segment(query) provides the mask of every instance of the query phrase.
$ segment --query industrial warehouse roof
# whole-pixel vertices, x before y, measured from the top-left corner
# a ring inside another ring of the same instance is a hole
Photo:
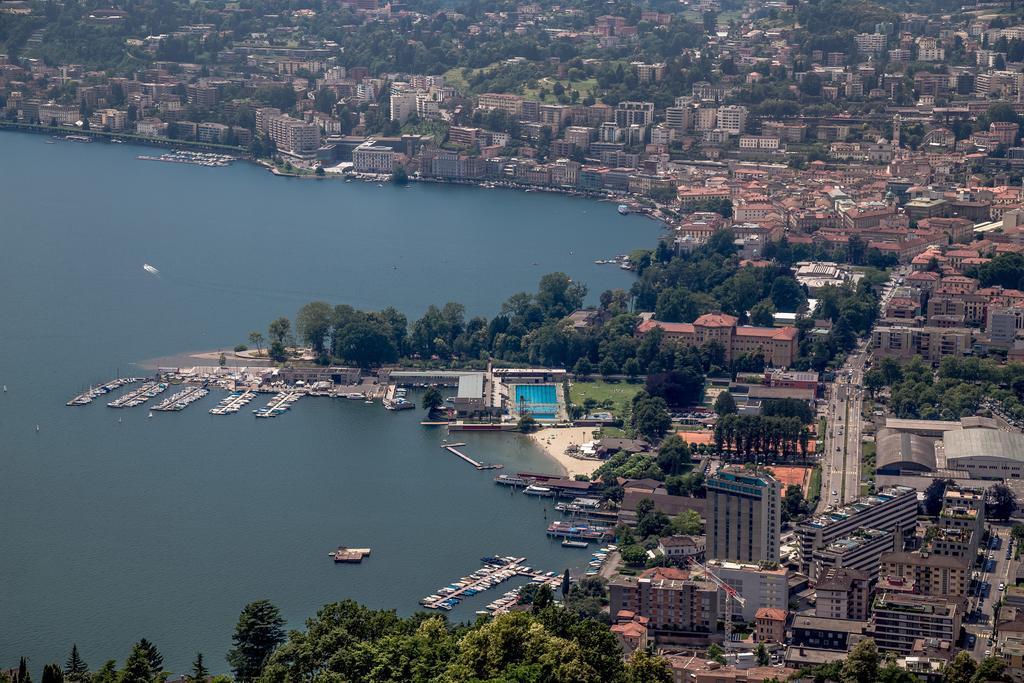
[[[907,432],[884,428],[879,430],[876,439],[876,471],[894,470],[894,474],[904,470],[923,471],[930,472],[936,470],[936,462],[934,444],[934,439]],[[954,432],[946,432],[947,436]]]
[[[943,437],[947,460],[952,467],[956,460],[971,457],[996,457],[1019,461],[1024,459],[1024,434],[993,429],[969,429],[946,432]]]

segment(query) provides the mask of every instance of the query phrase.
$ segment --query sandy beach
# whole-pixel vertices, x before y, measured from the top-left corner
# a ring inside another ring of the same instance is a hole
[[[531,439],[565,470],[568,476],[572,477],[578,474],[591,475],[603,462],[596,460],[585,460],[572,457],[564,453],[570,445],[579,445],[594,439],[593,434],[595,427],[575,427],[573,428],[546,428],[530,434]]]

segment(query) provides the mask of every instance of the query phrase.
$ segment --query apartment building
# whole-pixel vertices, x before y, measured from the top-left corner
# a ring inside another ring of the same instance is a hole
[[[654,115],[654,102],[623,101],[618,103],[615,109],[615,123],[617,127],[624,128],[633,125],[647,126],[653,123]]]
[[[832,569],[846,569],[866,572],[872,583],[878,579],[880,557],[883,553],[895,550],[897,539],[902,540],[902,536],[898,536],[891,530],[861,528],[853,531],[850,535],[833,541],[824,547],[813,550],[808,576],[811,581],[816,581]]]
[[[870,581],[868,572],[842,568],[829,568],[819,579],[815,586],[816,597],[815,612],[816,616],[834,619],[866,620],[869,616],[870,590]]]
[[[739,105],[730,105],[721,107],[717,111],[717,128],[722,129],[733,135],[738,135],[744,131],[746,123],[748,111],[746,107]]]
[[[609,584],[610,601],[609,606],[611,615],[616,615],[623,609],[648,619],[650,629],[691,633],[710,633],[716,630],[719,617],[719,591],[715,584],[685,570],[673,568],[654,568],[645,571],[639,577],[619,576]]]
[[[917,510],[917,490],[904,486],[896,486],[879,492],[875,495],[863,498],[843,508],[829,511],[799,523],[795,529],[799,552],[799,560],[802,572],[809,572],[815,550],[822,549],[837,540],[849,537],[862,528],[893,532],[898,537],[913,530],[916,524]]]
[[[290,153],[300,154],[313,152],[319,148],[321,140],[319,126],[305,122],[286,115],[272,115],[267,118],[268,136],[274,141],[279,150]]]
[[[931,639],[955,643],[959,636],[962,614],[959,604],[944,598],[902,593],[883,592],[874,602],[872,609],[872,622],[874,639],[880,650],[910,654],[917,639]]]
[[[709,558],[749,563],[778,562],[781,527],[781,483],[768,473],[751,471],[735,466],[725,466],[706,479],[707,554]]]
[[[512,115],[517,116],[522,114],[524,97],[518,95],[501,93],[485,93],[479,95],[477,104],[479,109],[493,109],[502,110]]]
[[[895,551],[883,553],[880,559],[880,575],[886,577],[897,577],[913,583],[920,594],[934,596],[962,597],[967,594],[971,574],[970,561],[966,558],[940,555],[926,551]]]
[[[949,356],[965,356],[971,352],[973,344],[973,331],[966,328],[942,328],[933,326],[919,327],[894,326],[890,327],[876,327],[872,332],[871,342],[874,355],[878,357],[891,357],[907,361],[916,355],[935,365],[943,358]]]

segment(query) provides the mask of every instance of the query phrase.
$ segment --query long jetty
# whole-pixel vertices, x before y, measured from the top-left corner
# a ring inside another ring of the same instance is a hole
[[[502,469],[504,465],[498,464],[488,464],[480,463],[459,450],[457,448],[466,446],[466,443],[442,444],[442,448],[454,454],[478,470]]]
[[[302,396],[301,392],[290,391],[286,392],[280,392],[273,397],[264,408],[252,411],[256,418],[268,418],[275,417],[287,411],[295,401],[299,400]]]
[[[106,404],[112,408],[129,408],[144,404],[150,399],[158,395],[167,389],[167,384],[160,382],[146,382],[138,388]]]
[[[139,378],[130,377],[128,378],[119,378],[98,386],[92,387],[74,397],[65,404],[68,406],[76,406],[87,405],[100,396],[113,391],[133,382],[139,381]]]
[[[216,415],[224,415],[237,413],[241,408],[255,398],[256,393],[248,390],[240,393],[236,391],[221,401],[219,405],[209,410],[210,413]]]

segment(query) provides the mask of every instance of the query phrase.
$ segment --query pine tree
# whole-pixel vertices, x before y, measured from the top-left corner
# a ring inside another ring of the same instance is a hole
[[[88,667],[85,661],[81,657],[77,648],[77,644],[73,644],[73,647],[65,665],[64,673],[66,678],[70,681],[81,681],[85,679],[88,672]]]
[[[242,611],[233,636],[234,647],[227,653],[227,661],[231,666],[237,681],[244,683],[254,680],[262,671],[268,657],[285,639],[284,622],[277,607],[267,600],[261,600],[248,604]]]
[[[202,653],[197,653],[196,658],[193,663],[193,672],[188,676],[188,680],[192,683],[204,683],[209,676],[209,670],[205,667]]]
[[[139,641],[138,646],[144,654],[148,663],[150,672],[150,677],[154,678],[163,671],[163,659],[162,655],[153,643],[144,638]]]
[[[120,675],[120,683],[152,683],[153,679],[150,663],[147,651],[143,648],[141,642],[135,645],[125,662],[124,668]]]

